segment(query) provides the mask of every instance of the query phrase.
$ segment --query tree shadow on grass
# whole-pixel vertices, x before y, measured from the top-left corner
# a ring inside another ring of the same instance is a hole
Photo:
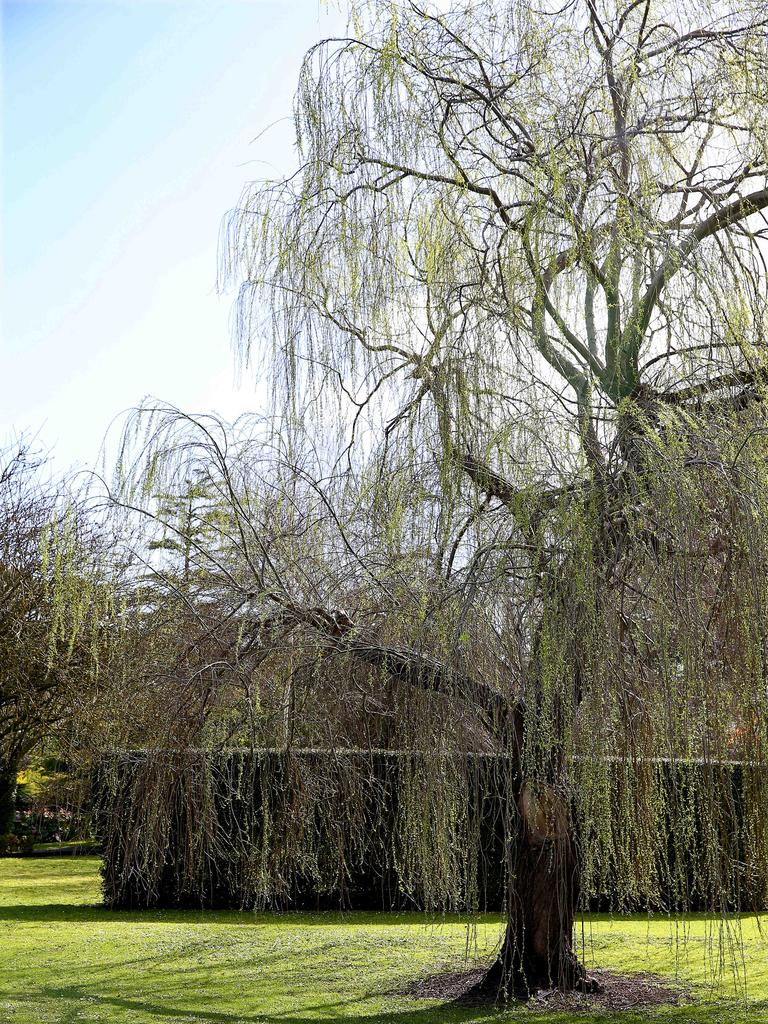
[[[499,925],[503,920],[501,914],[482,914],[475,917],[465,914],[430,914],[422,912],[396,911],[316,911],[296,910],[276,911],[214,910],[206,908],[115,910],[99,903],[87,904],[47,903],[0,905],[0,921],[32,922],[39,921],[90,922],[96,918],[118,922],[197,923],[253,925],[300,924],[304,927],[348,926],[401,927],[405,925],[424,927],[458,924]]]
[[[93,995],[76,986],[55,988],[45,987],[39,994],[56,1003],[59,1024],[72,1024],[83,1019],[84,1002],[95,1009],[124,1011],[126,1021],[138,1022],[155,1019],[175,1024],[193,1021],[205,1024],[336,1024],[340,1021],[362,1020],[369,1024],[469,1024],[473,1021],[518,1020],[531,1024],[648,1024],[652,1020],[662,1020],[674,1024],[722,1024],[723,1020],[737,1021],[741,1024],[764,1024],[768,1018],[768,1000],[749,1004],[728,1002],[670,1008],[660,1017],[630,1010],[612,1011],[546,1012],[518,1004],[506,1008],[489,1006],[466,1006],[451,1001],[422,1007],[398,1005],[391,1010],[366,1012],[359,997],[317,1003],[295,1011],[241,1012],[202,1008],[188,1009],[145,1000],[106,995]],[[362,1013],[356,1015],[350,1013],[350,1007],[360,1005]]]
[[[271,922],[263,916],[244,911],[173,910],[114,910],[99,904],[86,904],[76,905],[61,903],[42,904],[16,904],[0,907],[0,921],[32,924],[53,922],[76,923],[112,922],[119,925],[132,923],[151,924],[177,924],[250,925],[281,922],[282,916],[275,914]]]
[[[116,996],[86,994],[77,986],[56,988],[46,987],[40,991],[44,998],[56,1002],[57,1010],[64,1015],[59,1018],[61,1024],[82,1020],[84,1002],[93,1008],[104,1009],[109,1008],[125,1011],[125,1020],[136,1021],[153,1018],[181,1024],[186,1021],[204,1022],[209,1024],[336,1024],[340,1021],[364,1020],[370,1024],[444,1024],[448,1022],[469,1022],[504,1016],[504,1011],[490,1007],[460,1007],[448,1002],[422,1009],[411,1007],[381,1012],[363,1012],[358,1016],[350,1014],[350,1006],[361,1005],[361,997],[321,1002],[293,1011],[254,1010],[249,1012],[218,1010],[201,1006],[193,1009],[177,1007],[162,1003]]]
[[[91,922],[97,919],[105,917],[112,913],[99,904],[88,904],[74,905],[67,903],[31,904],[15,904],[0,907],[0,920],[12,922],[25,923],[56,921],[77,923],[82,922]],[[133,916],[137,920],[142,916],[138,913]],[[131,919],[126,915],[125,920]]]

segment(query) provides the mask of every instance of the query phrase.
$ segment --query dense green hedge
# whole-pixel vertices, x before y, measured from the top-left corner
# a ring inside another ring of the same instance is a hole
[[[509,760],[499,756],[347,751],[167,752],[120,752],[102,764],[97,787],[100,828],[105,851],[103,873],[106,902],[113,907],[202,907],[499,909],[504,903],[504,835],[516,842],[515,780]],[[624,761],[608,765],[603,776],[607,799],[626,809],[615,817],[615,833],[605,837],[590,836],[588,819],[581,826],[586,856],[583,904],[602,908],[671,910],[765,907],[766,871],[750,859],[750,833],[761,824],[746,820],[744,795],[754,782],[747,766],[655,763],[642,765],[643,791],[631,792],[638,772]],[[622,845],[622,823],[633,800],[646,800],[650,785],[656,803],[649,829],[666,830],[656,841],[658,865],[645,874],[654,884],[633,887]]]

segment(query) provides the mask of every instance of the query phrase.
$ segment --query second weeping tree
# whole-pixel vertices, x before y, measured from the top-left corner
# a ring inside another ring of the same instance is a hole
[[[754,881],[738,874],[745,843],[754,863],[765,864],[766,677],[768,449],[765,442],[766,280],[763,244],[768,204],[768,24],[757,1],[576,0],[560,5],[482,1],[447,11],[414,3],[369,3],[353,10],[349,37],[324,41],[305,59],[295,104],[300,167],[288,180],[250,185],[226,223],[224,276],[239,283],[238,334],[244,357],[262,357],[273,375],[276,417],[268,468],[254,484],[255,452],[247,444],[238,463],[214,426],[190,424],[178,472],[206,471],[230,510],[225,534],[242,558],[227,578],[239,593],[226,620],[239,665],[280,641],[310,668],[334,653],[370,672],[366,685],[427,692],[442,709],[431,732],[403,719],[400,734],[453,751],[479,743],[506,754],[511,801],[505,825],[508,923],[500,952],[480,988],[525,996],[540,986],[592,986],[572,947],[578,897],[611,888],[618,904],[658,899],[662,876],[676,884],[681,909],[693,895],[676,875],[676,850],[699,837],[696,896],[727,910]],[[716,765],[737,753],[751,762],[740,835],[718,809],[728,803]],[[659,763],[675,774],[693,760],[701,765],[698,797],[680,781],[670,800],[658,782]],[[159,431],[152,474],[173,449]],[[430,786],[451,785],[438,772]]]

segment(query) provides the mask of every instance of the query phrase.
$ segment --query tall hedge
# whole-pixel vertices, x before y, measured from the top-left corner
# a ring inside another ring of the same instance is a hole
[[[515,776],[508,758],[488,754],[446,755],[406,752],[233,750],[215,753],[189,750],[117,753],[103,762],[98,775],[97,806],[104,847],[103,881],[106,903],[115,908],[160,907],[423,909],[436,910],[501,909],[505,892],[505,841],[516,842]],[[576,794],[575,811],[584,810],[582,905],[616,910],[665,910],[759,908],[766,906],[766,870],[750,858],[755,831],[766,826],[744,812],[756,770],[747,765],[650,762],[635,764],[619,760],[605,764],[594,792]],[[590,806],[596,799],[626,809],[636,797],[636,814],[647,816],[647,829],[667,831],[667,843],[657,845],[655,868],[633,884],[626,865],[638,852],[626,849],[632,831],[624,829],[625,810],[611,818],[610,835],[589,834]],[[444,796],[436,800],[440,778],[445,776]],[[652,815],[643,802],[652,791]]]

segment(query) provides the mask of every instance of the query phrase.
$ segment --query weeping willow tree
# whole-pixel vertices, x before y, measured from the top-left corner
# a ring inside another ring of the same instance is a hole
[[[482,748],[502,754],[504,790],[512,794],[505,823],[506,927],[498,956],[480,988],[524,996],[544,986],[593,988],[572,944],[575,913],[595,893],[611,893],[615,906],[661,906],[663,888],[681,911],[697,896],[715,909],[735,908],[766,874],[744,875],[743,864],[766,866],[766,599],[768,595],[765,210],[768,206],[768,24],[761,1],[572,0],[563,4],[479,1],[451,8],[384,1],[355,6],[348,37],[320,42],[305,58],[295,103],[300,168],[287,180],[250,184],[225,225],[223,278],[239,283],[236,324],[242,356],[272,375],[275,414],[266,441],[225,440],[215,424],[166,415],[150,438],[143,480],[209,471],[231,513],[224,532],[239,553],[226,617],[230,661],[249,678],[279,650],[292,666],[283,722],[298,721],[296,737],[373,742],[346,726],[325,667],[345,665],[359,718],[390,714],[397,746],[446,754]],[[404,780],[408,822],[428,888],[462,835],[454,797],[467,782],[450,756]],[[738,796],[723,762],[742,760]],[[685,851],[695,850],[695,881],[679,868]]]

